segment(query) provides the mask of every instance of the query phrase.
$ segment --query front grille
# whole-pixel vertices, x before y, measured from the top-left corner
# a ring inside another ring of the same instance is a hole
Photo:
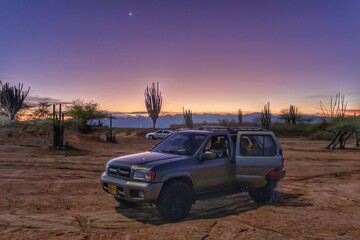
[[[129,167],[117,166],[111,166],[111,165],[108,167],[107,174],[120,177],[123,178],[128,179],[130,178],[130,174],[131,170]]]

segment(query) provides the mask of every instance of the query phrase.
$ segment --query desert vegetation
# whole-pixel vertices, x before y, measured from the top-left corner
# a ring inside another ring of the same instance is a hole
[[[262,128],[269,130],[270,130],[271,118],[270,102],[268,102],[264,107],[261,114],[261,124]]]
[[[322,119],[321,123],[315,124],[311,124],[302,117],[297,107],[292,104],[287,108],[282,109],[278,118],[284,120],[284,123],[276,122],[272,122],[271,115],[270,103],[267,103],[262,110],[259,118],[253,122],[247,122],[243,120],[243,111],[240,107],[237,112],[237,120],[218,119],[218,122],[194,122],[191,109],[182,108],[183,124],[172,124],[170,128],[173,130],[184,127],[189,128],[197,128],[206,125],[210,125],[223,126],[228,128],[249,127],[260,127],[266,129],[270,129],[278,135],[286,137],[293,137],[298,136],[308,138],[312,140],[326,140],[330,143],[326,146],[329,150],[337,147],[341,149],[345,148],[350,139],[354,139],[355,145],[359,146],[359,116],[348,116],[346,113],[347,102],[345,96],[338,93],[330,99],[330,103],[326,104],[321,100],[320,107]],[[61,133],[66,128],[75,129],[81,133],[90,133],[95,129],[101,130],[101,127],[105,129],[103,140],[107,142],[117,143],[116,135],[113,132],[112,122],[115,117],[109,113],[100,109],[99,104],[93,101],[89,102],[79,99],[73,100],[72,103],[63,105],[61,114],[54,113],[51,108],[51,104],[47,102],[40,102],[35,106],[26,104],[25,99],[28,94],[30,89],[23,91],[23,85],[21,84],[11,87],[8,83],[2,84],[1,97],[0,113],[3,117],[0,123],[4,124],[4,118],[11,119],[12,125],[17,116],[26,114],[26,119],[30,119],[33,124],[48,124],[53,126],[54,132],[53,146],[61,147],[65,144]],[[146,109],[155,129],[156,122],[160,115],[163,99],[159,87],[159,83],[152,83],[151,87],[146,87],[144,94]],[[109,127],[102,127],[106,120],[110,123]],[[151,130],[143,129],[144,134]],[[21,120],[18,124],[22,124]]]
[[[184,123],[187,128],[193,128],[193,124],[192,113],[191,109],[184,109],[183,107],[183,119]]]
[[[98,125],[102,125],[101,122],[103,119],[108,117],[108,114],[99,109],[99,104],[95,102],[84,102],[86,101],[80,99],[76,99],[71,104],[67,106],[67,115],[73,119],[77,125],[79,131],[84,132],[90,132],[95,124],[94,123],[98,122]]]
[[[129,129],[113,128],[112,123],[114,117],[101,110],[98,103],[75,100],[67,106],[60,104],[52,105],[52,113],[50,103],[42,102],[31,109],[32,121],[13,124],[0,128],[0,173],[2,177],[0,191],[3,197],[0,202],[0,228],[5,239],[114,239],[126,237],[132,238],[151,239],[155,235],[160,239],[168,239],[169,234],[176,235],[179,239],[192,238],[210,238],[217,239],[224,235],[223,228],[229,238],[236,238],[244,232],[244,237],[267,238],[274,239],[302,237],[306,239],[328,238],[342,236],[355,239],[359,234],[357,217],[359,197],[356,193],[360,190],[357,183],[360,168],[358,158],[360,116],[346,116],[345,97],[337,97],[331,105],[329,114],[323,114],[323,121],[318,124],[310,124],[299,120],[299,110],[292,104],[283,113],[283,122],[271,122],[270,103],[265,104],[258,122],[244,122],[242,109],[238,109],[238,119],[219,119],[216,123],[194,122],[192,110],[183,108],[183,123],[171,125],[172,130],[182,127],[195,128],[206,125],[222,126],[230,128],[247,127],[262,127],[274,131],[282,143],[288,175],[280,184],[278,190],[280,202],[277,206],[259,205],[252,203],[244,193],[200,202],[194,207],[193,213],[185,221],[175,224],[163,222],[153,208],[141,205],[134,209],[127,209],[120,206],[107,194],[103,194],[99,182],[99,176],[108,160],[117,156],[149,150],[154,143],[143,138],[151,129]],[[158,84],[145,90],[145,103],[154,128],[161,111],[162,99]],[[330,150],[340,145],[342,155],[326,149],[327,145]],[[109,127],[102,127],[105,119],[109,119]],[[284,222],[291,222],[295,224],[284,225]],[[352,147],[344,148],[350,142]],[[328,202],[330,191],[332,201]]]
[[[53,131],[53,144],[52,146],[57,149],[60,149],[64,147],[64,114],[62,111],[62,106],[60,103],[58,107],[58,113],[56,110],[56,106],[54,103],[53,105],[52,121],[53,127],[52,125]]]
[[[161,93],[159,89],[159,82],[157,82],[156,87],[154,82],[153,82],[151,87],[146,87],[144,95],[145,95],[145,103],[148,114],[151,119],[152,119],[153,123],[153,128],[155,128],[157,120],[161,111],[162,103],[163,97],[162,99]]]
[[[9,120],[12,121],[14,120],[16,115],[21,108],[22,108],[24,101],[28,94],[30,90],[30,86],[27,90],[23,91],[23,84],[19,83],[18,86],[12,86],[8,83],[3,84],[1,80],[0,82],[0,101],[1,105],[0,110],[4,115],[8,116]]]
[[[241,108],[239,109],[238,110],[238,123],[240,127],[243,123],[243,112]]]
[[[299,121],[301,117],[298,111],[298,108],[294,105],[290,105],[289,108],[285,108],[281,110],[281,113],[279,118],[284,120],[285,122],[286,123],[291,124],[295,124]]]
[[[324,127],[327,131],[332,132],[333,138],[330,143],[327,147],[327,149],[335,149],[338,145],[340,149],[344,149],[347,142],[350,137],[353,136],[355,137],[356,145],[358,145],[358,135],[360,127],[360,117],[353,116],[353,117],[346,116],[347,108],[347,103],[345,100],[345,96],[338,92],[335,97],[331,97],[329,105],[323,103],[323,101],[320,101],[320,108],[322,112],[322,119]]]

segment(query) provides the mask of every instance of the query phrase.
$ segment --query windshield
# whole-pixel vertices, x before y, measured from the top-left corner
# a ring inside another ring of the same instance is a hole
[[[178,133],[174,133],[161,142],[156,146],[152,149],[152,151],[165,153],[169,153],[181,155],[186,155],[191,156],[195,154],[206,138],[205,134],[194,133],[190,132],[176,132]]]

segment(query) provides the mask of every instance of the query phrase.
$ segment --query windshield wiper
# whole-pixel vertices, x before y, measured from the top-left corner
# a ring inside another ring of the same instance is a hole
[[[154,152],[163,153],[163,151],[159,150],[150,149],[151,152]]]

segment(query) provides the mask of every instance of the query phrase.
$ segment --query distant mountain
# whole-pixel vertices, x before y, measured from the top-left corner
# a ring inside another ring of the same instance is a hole
[[[122,128],[152,128],[152,121],[149,117],[145,117],[140,115],[136,116],[122,115],[114,115],[115,119],[113,119],[113,127]],[[205,113],[203,114],[193,114],[193,119],[194,123],[217,123],[221,120],[236,121],[236,123],[238,118],[237,114],[213,114]],[[156,128],[169,128],[173,124],[183,124],[183,114],[177,114],[175,115],[164,115],[159,117],[156,123]],[[258,112],[243,115],[243,122],[253,122],[260,119],[262,113]],[[315,115],[301,115],[303,119],[308,119],[308,122],[312,123],[316,123],[320,122],[320,117]],[[278,118],[278,115],[272,115],[272,122],[279,122],[283,121]],[[109,121],[105,121],[105,126],[109,126]]]

